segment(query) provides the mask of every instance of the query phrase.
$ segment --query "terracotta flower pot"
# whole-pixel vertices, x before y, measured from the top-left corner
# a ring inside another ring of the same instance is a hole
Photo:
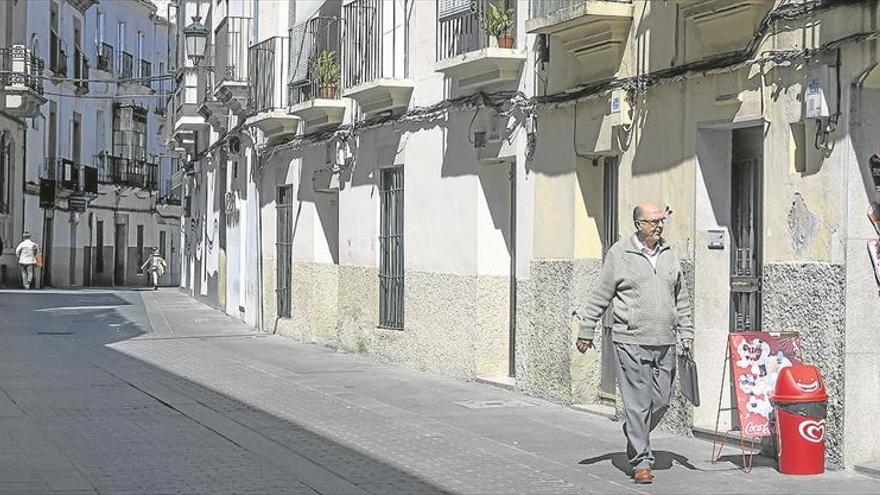
[[[514,47],[515,37],[514,33],[508,32],[502,32],[497,38],[499,48],[504,48],[509,49]]]
[[[336,99],[336,89],[337,89],[335,84],[332,85],[327,85],[321,86],[319,90],[320,98],[325,99]]]

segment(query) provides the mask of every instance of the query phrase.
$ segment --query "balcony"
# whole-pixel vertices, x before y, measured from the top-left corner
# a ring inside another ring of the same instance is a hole
[[[583,69],[585,82],[613,77],[619,69],[632,22],[633,8],[631,1],[591,0],[549,0],[532,3],[531,19],[526,22],[527,32],[552,35],[560,41],[563,49],[577,59]]]
[[[340,98],[339,83],[340,69],[338,57],[339,47],[340,24],[338,18],[326,17],[317,17],[295,27],[293,31],[291,52],[294,56],[292,62],[292,77],[289,85],[290,91],[290,113],[302,119],[309,132],[341,125],[344,118],[346,104]]]
[[[170,179],[165,181],[164,184],[160,185],[159,198],[159,203],[162,204],[179,206],[182,204],[183,190],[183,186],[185,175],[185,171],[180,168],[178,164]],[[178,162],[177,160],[172,159],[173,161]]]
[[[682,4],[682,15],[689,29],[696,30],[703,49],[693,53],[688,53],[688,60],[695,60],[710,55],[731,52],[745,48],[765,15],[773,8],[773,3],[762,0],[743,0],[736,2],[732,2],[725,0],[684,0]]]
[[[298,119],[288,113],[289,100],[287,81],[290,57],[290,37],[274,37],[250,47],[251,77],[253,83],[250,89],[250,106],[255,115],[248,120],[263,132],[269,141],[278,141],[295,135],[298,125]]]
[[[198,98],[199,104],[197,110],[198,114],[204,118],[211,126],[221,134],[223,134],[228,126],[228,115],[229,109],[215,97],[215,72],[208,70],[200,70],[197,75],[198,85]],[[205,59],[204,59],[206,67],[211,67],[214,62],[214,45],[206,46]]]
[[[114,156],[107,153],[102,153],[96,157],[99,164],[98,183],[147,190],[156,190],[158,185],[158,163],[142,159]]]
[[[114,47],[106,43],[102,43],[97,47],[98,55],[96,69],[103,72],[110,74],[114,73]]]
[[[129,79],[133,78],[133,55],[127,52],[121,51],[119,59],[119,74],[120,78],[125,79]]]
[[[98,172],[96,168],[81,164],[69,159],[59,158],[47,158],[40,174],[40,179],[53,183],[57,196],[62,198],[78,194],[97,194]]]
[[[22,45],[14,45],[10,48],[0,49],[0,88],[2,88],[0,106],[4,111],[18,118],[32,118],[39,115],[41,105],[47,101],[43,96],[43,61],[35,56]]]
[[[356,0],[343,6],[343,57],[342,78],[345,89],[343,95],[357,101],[363,114],[394,112],[408,107],[413,88],[413,81],[404,78],[407,69],[404,65],[404,24],[400,21],[395,26],[395,21],[404,17],[401,5],[380,0]]]
[[[179,148],[190,154],[194,154],[198,146],[198,133],[208,130],[208,124],[198,112],[199,102],[198,70],[194,68],[183,68],[178,72],[177,87],[170,101],[170,120],[172,124],[171,141],[169,145],[173,148]]]
[[[215,33],[215,58],[214,69],[216,81],[215,88],[217,99],[238,116],[243,116],[247,114],[247,104],[250,91],[248,78],[249,74],[248,55],[252,19],[245,17],[225,17]]]
[[[151,64],[149,61],[141,59],[139,62],[139,76],[141,79],[140,84],[149,89],[152,87],[152,83],[150,79],[152,76],[152,69]]]
[[[518,80],[526,55],[515,48],[515,32],[504,31],[498,36],[490,36],[481,24],[481,12],[486,12],[491,4],[504,10],[515,10],[516,0],[451,0],[447,2],[437,2],[436,60],[435,70],[454,80],[458,89],[474,89]]]

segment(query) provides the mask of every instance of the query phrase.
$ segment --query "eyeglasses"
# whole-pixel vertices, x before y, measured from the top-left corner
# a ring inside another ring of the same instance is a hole
[[[662,219],[649,220],[645,220],[643,219],[638,221],[638,222],[650,224],[651,225],[655,228],[661,225],[666,223],[666,219],[664,218],[660,218]]]

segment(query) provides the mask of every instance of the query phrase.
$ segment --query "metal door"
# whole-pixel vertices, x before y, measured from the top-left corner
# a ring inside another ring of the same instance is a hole
[[[730,280],[731,300],[730,310],[731,318],[731,330],[736,331],[752,331],[761,330],[762,225],[762,159],[763,127],[758,127],[734,130],[732,138],[731,205],[731,276]]]
[[[619,234],[618,225],[619,221],[618,204],[618,157],[604,157],[603,184],[603,215],[602,226],[603,258],[614,243],[618,240]],[[602,319],[603,327],[601,350],[600,396],[603,400],[614,401],[616,397],[615,385],[616,375],[616,369],[613,345],[611,336],[613,320],[613,308],[609,307]]]

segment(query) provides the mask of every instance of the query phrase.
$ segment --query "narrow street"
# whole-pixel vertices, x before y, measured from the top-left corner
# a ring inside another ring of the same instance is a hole
[[[322,493],[326,494],[507,493],[563,494],[574,493],[880,493],[880,480],[845,472],[833,472],[817,477],[784,477],[769,467],[758,467],[744,475],[730,461],[712,465],[710,443],[667,434],[656,435],[658,479],[652,486],[635,486],[621,469],[625,466],[619,423],[486,385],[462,382],[251,331],[243,325],[172,290],[150,291],[53,291],[0,293],[0,436],[0,493]]]

